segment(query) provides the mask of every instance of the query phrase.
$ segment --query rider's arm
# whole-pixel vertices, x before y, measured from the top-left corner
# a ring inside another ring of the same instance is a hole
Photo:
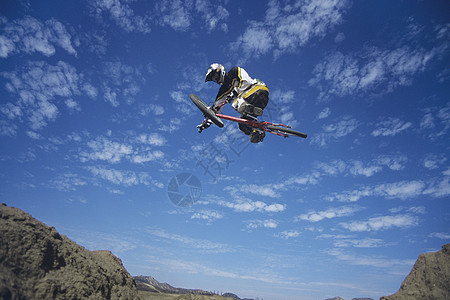
[[[216,108],[218,107],[226,101],[232,102],[230,100],[234,99],[241,93],[251,86],[253,80],[243,68],[237,67],[233,67],[228,73],[227,79],[221,87],[218,93],[213,107]],[[230,97],[232,99],[226,99]]]

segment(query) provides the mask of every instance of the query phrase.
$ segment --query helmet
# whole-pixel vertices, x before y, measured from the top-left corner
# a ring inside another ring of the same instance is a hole
[[[213,63],[208,69],[205,78],[205,82],[209,81],[213,81],[221,85],[224,83],[225,76],[226,72],[225,68],[220,64],[216,63]]]

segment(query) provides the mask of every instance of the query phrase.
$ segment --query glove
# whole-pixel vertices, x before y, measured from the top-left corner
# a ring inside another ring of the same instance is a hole
[[[226,102],[231,103],[237,95],[238,94],[234,91],[233,91],[229,93],[226,98]]]
[[[209,128],[212,123],[213,122],[208,119],[205,119],[202,123],[202,124],[197,125],[198,131],[200,133],[205,129]]]

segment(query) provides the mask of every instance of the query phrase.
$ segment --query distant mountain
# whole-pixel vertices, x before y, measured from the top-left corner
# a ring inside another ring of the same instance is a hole
[[[435,300],[450,299],[450,244],[442,245],[442,250],[432,253],[425,253],[420,255],[417,260],[410,273],[403,282],[398,292],[390,296],[381,297],[380,300],[407,300],[412,299]]]
[[[160,283],[154,278],[150,276],[135,276],[134,279],[136,283],[138,291],[139,290],[159,293],[182,294],[206,295],[211,296],[215,293],[205,291],[198,289],[192,289],[176,288],[166,283]]]
[[[374,300],[371,298],[354,298],[351,300]],[[343,298],[339,297],[336,297],[327,299],[325,300],[344,300]]]
[[[225,293],[221,295],[216,294],[202,290],[198,289],[194,289],[176,288],[166,283],[160,283],[154,278],[150,276],[134,276],[138,291],[142,291],[147,292],[163,294],[180,294],[184,295],[188,294],[197,295],[207,296],[211,296],[210,300],[211,299],[216,299],[245,300],[255,300],[253,299],[247,299],[249,298],[241,299],[236,295],[232,293]]]

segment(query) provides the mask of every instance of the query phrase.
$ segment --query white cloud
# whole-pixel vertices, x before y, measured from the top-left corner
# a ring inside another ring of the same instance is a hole
[[[135,249],[138,245],[134,241],[129,239],[130,237],[125,238],[114,235],[108,233],[91,231],[85,231],[68,229],[71,237],[79,244],[85,247],[90,250],[109,249],[116,255]]]
[[[148,116],[150,113],[156,116],[159,116],[164,114],[165,112],[165,110],[163,106],[156,104],[141,104],[139,107],[139,114],[141,114],[143,116]]]
[[[209,32],[218,28],[224,32],[228,32],[228,27],[225,22],[229,16],[229,12],[221,5],[214,1],[205,0],[187,1],[176,0],[172,1],[166,0],[161,0],[156,3],[155,8],[155,12],[158,16],[159,23],[162,25],[171,27],[175,30],[182,31],[188,30],[193,22],[198,19],[204,22],[206,28]]]
[[[203,221],[206,221],[208,225],[217,220],[223,218],[223,214],[222,214],[219,212],[211,210],[201,210],[199,211],[194,213],[191,217],[191,219],[195,219]]]
[[[421,194],[425,186],[424,182],[420,180],[413,180],[411,181],[402,181],[394,183],[386,184],[382,184],[378,186],[375,191],[376,194],[384,196],[388,198],[394,198],[405,199],[415,197]]]
[[[74,67],[64,62],[60,61],[55,65],[51,65],[45,62],[38,61],[36,62],[28,62],[20,71],[6,72],[1,73],[0,75],[9,80],[6,84],[7,91],[14,95],[15,103],[11,102],[0,105],[0,112],[4,114],[11,122],[22,122],[25,118],[32,130],[38,130],[47,126],[49,122],[54,121],[59,116],[60,112],[57,106],[59,98],[65,99],[65,104],[71,108],[78,109],[78,104],[73,98],[82,95],[84,83],[83,75],[78,73]]]
[[[392,198],[405,199],[412,198],[416,197],[425,193],[425,189],[426,185],[423,181],[419,180],[412,180],[410,181],[401,181],[392,183],[375,185],[376,186],[368,186],[360,188],[355,190],[347,191],[340,193],[335,193],[330,196],[326,197],[329,201],[353,202],[359,201],[362,197],[376,197],[376,196],[388,198]]]
[[[78,102],[72,99],[67,99],[65,102],[66,106],[71,110],[81,111],[81,110],[80,106]]]
[[[87,143],[88,147],[92,150],[90,152],[82,151],[80,154],[80,159],[84,162],[92,160],[101,160],[106,161],[112,163],[118,163],[124,158],[132,154],[133,152],[133,148],[131,145],[123,144],[115,142],[103,137],[98,138]]]
[[[86,179],[82,178],[79,176],[75,174],[71,173],[67,173],[61,175],[54,179],[50,181],[49,186],[53,188],[56,188],[57,190],[66,192],[73,191],[77,190],[78,187],[87,185],[87,183]]]
[[[146,134],[144,133],[138,136],[138,141],[142,143],[154,146],[161,146],[165,145],[167,141],[164,137],[157,133]]]
[[[119,185],[127,187],[133,186],[141,184],[148,186],[154,186],[160,188],[164,188],[164,184],[152,179],[152,178],[148,173],[142,172],[137,172],[125,170],[116,170],[118,169],[99,167],[92,166],[87,168],[93,175],[102,179],[110,182],[116,185]]]
[[[269,205],[261,201],[254,201],[247,199],[239,199],[241,200],[236,200],[232,202],[224,201],[219,201],[218,204],[222,206],[230,208],[238,212],[254,212],[252,211],[262,212],[275,213],[284,211],[286,209],[286,205],[278,203],[273,203]]]
[[[269,220],[258,220],[248,221],[246,228],[250,230],[257,229],[262,227],[265,228],[274,229],[278,227],[278,222],[272,219],[267,219]]]
[[[420,126],[423,132],[427,133],[429,138],[433,140],[441,137],[445,137],[450,128],[450,104],[448,104],[444,107],[434,107],[426,109],[426,113],[422,119]]]
[[[398,134],[406,130],[412,126],[412,122],[406,122],[399,120],[401,119],[393,118],[389,118],[388,120],[382,121],[377,124],[376,125],[376,129],[373,130],[371,134],[376,137],[379,136],[393,136]]]
[[[131,158],[131,161],[139,164],[162,159],[164,157],[164,153],[162,151],[156,150],[153,151],[149,150],[145,151],[141,150],[139,151],[134,153]]]
[[[102,20],[104,15],[116,23],[116,25],[128,32],[135,32],[148,33],[152,30],[149,24],[149,16],[141,16],[135,15],[135,11],[128,5],[129,1],[115,0],[91,0],[90,5],[91,13],[100,20]]]
[[[308,214],[303,214],[295,218],[297,221],[301,220],[313,222],[318,222],[323,220],[324,219],[330,219],[340,217],[344,217],[353,215],[356,212],[361,210],[361,208],[356,206],[343,206],[341,207],[331,208],[327,210],[323,211],[317,211],[319,212],[313,211],[306,213]]]
[[[26,17],[5,24],[0,32],[0,58],[6,58],[11,54],[22,52],[30,54],[38,52],[46,56],[50,56],[54,55],[56,51],[55,46],[58,46],[62,48],[72,55],[78,55],[72,44],[71,37],[63,24],[54,19],[48,20],[44,23],[30,16],[24,16]]]
[[[115,141],[109,138],[103,137],[98,137],[87,142],[88,149],[81,150],[79,154],[79,159],[83,162],[100,160],[115,164],[120,162],[123,160],[128,160],[134,163],[138,163],[139,164],[162,159],[165,154],[159,150],[154,150],[148,145],[155,146],[160,146],[164,145],[166,141],[163,137],[156,133],[154,134],[141,134],[131,139],[134,144]]]
[[[168,123],[164,124],[163,123],[159,129],[159,130],[165,132],[172,132],[180,129],[182,121],[178,118],[171,118]]]
[[[375,159],[374,163],[382,166],[386,166],[390,169],[394,171],[404,170],[405,164],[408,160],[406,156],[400,155],[380,155]]]
[[[445,197],[450,195],[450,173],[448,170],[443,173],[444,176],[440,178],[436,179],[430,181],[429,185],[423,192],[424,195],[430,195],[434,197]]]
[[[439,47],[428,50],[419,47],[415,48],[408,46],[403,46],[393,49],[382,49],[375,47],[368,47],[361,51],[347,54],[343,54],[337,51],[329,54],[324,60],[315,66],[313,73],[314,77],[309,81],[309,85],[317,87],[320,91],[319,99],[327,99],[332,95],[343,96],[360,94],[369,92],[380,93],[385,93],[390,92],[395,88],[399,86],[407,86],[411,84],[415,75],[424,71],[431,60],[439,56],[438,54],[446,50],[445,48]]]
[[[325,1],[321,0],[309,0],[293,5],[287,1],[278,1],[274,0],[269,2],[265,17],[263,21],[250,21],[243,34],[232,44],[232,48],[237,49],[241,55],[244,54],[244,60],[248,59],[252,57],[258,57],[272,51],[275,57],[287,52],[292,52],[308,43],[311,39],[324,37],[327,33],[331,29],[342,22],[343,15],[349,6],[349,2],[345,1],[329,0]]]
[[[230,192],[231,195],[236,196],[243,194],[251,194],[259,196],[269,197],[272,198],[277,198],[281,196],[277,193],[277,187],[276,185],[268,184],[264,185],[250,184],[244,184],[242,185],[237,185],[226,187],[225,190]]]
[[[331,111],[329,107],[326,107],[318,114],[317,119],[324,119],[328,117],[331,113]]]
[[[348,262],[353,265],[370,266],[380,268],[388,268],[396,266],[396,267],[401,266],[405,266],[409,267],[414,264],[415,260],[406,260],[390,259],[384,258],[377,256],[373,257],[369,256],[363,256],[352,254],[347,254],[341,249],[333,249],[326,252],[329,253],[328,254],[335,257],[340,260]]]
[[[346,247],[365,248],[372,248],[383,247],[387,245],[383,240],[379,239],[370,238],[366,238],[364,239],[336,239],[334,242],[334,246],[337,247]]]
[[[423,161],[423,166],[428,169],[433,170],[433,169],[437,169],[446,162],[447,159],[444,154],[427,154]]]
[[[287,239],[294,238],[298,237],[300,234],[300,232],[295,230],[287,230],[278,234],[277,236],[287,240]]]
[[[438,238],[444,240],[450,240],[450,234],[441,232],[437,233],[433,233],[429,234],[429,237],[432,238]]]
[[[103,78],[103,97],[105,101],[110,103],[114,108],[121,104],[121,100],[128,104],[131,104],[135,102],[135,97],[141,92],[141,87],[145,81],[144,77],[142,75],[142,67],[135,67],[125,64],[118,60],[116,61],[111,61],[103,63],[102,73],[100,74]]]
[[[224,190],[229,192],[233,198],[238,199],[243,195],[250,194],[258,196],[274,198],[280,198],[283,192],[293,188],[297,188],[301,185],[314,185],[319,183],[324,176],[364,176],[369,177],[387,168],[393,171],[398,171],[404,169],[405,164],[408,160],[404,155],[380,155],[367,162],[356,160],[345,161],[341,160],[334,160],[330,162],[317,162],[309,174],[291,176],[278,183],[262,184],[236,184],[232,186],[225,187]],[[358,201],[361,197],[374,195],[376,193],[370,188],[363,188],[360,190],[346,192],[328,197],[330,201],[336,200],[341,201]],[[394,187],[400,187],[388,185],[378,187],[378,190],[387,189],[384,193],[393,192]],[[399,191],[398,196],[406,197],[408,194],[401,195]]]
[[[395,227],[402,228],[407,228],[419,225],[418,224],[418,218],[415,216],[407,214],[402,215],[382,216],[378,217],[374,217],[369,219],[365,221],[356,221],[345,223],[339,223],[342,227],[353,232],[375,231],[391,229]]]
[[[234,252],[234,250],[229,246],[225,244],[201,239],[197,239],[177,234],[170,233],[162,229],[149,227],[144,231],[149,234],[166,240],[167,241],[171,241],[176,242],[190,248],[198,249],[214,253],[221,253]]]
[[[334,40],[336,44],[337,43],[340,43],[344,41],[345,39],[346,38],[344,33],[343,32],[339,32],[336,36]]]
[[[359,122],[355,119],[350,117],[344,117],[343,119],[335,123],[323,126],[323,132],[317,134],[312,138],[311,143],[323,147],[327,145],[331,142],[339,139],[348,135],[354,131],[359,126]]]
[[[227,32],[229,28],[225,22],[229,16],[229,12],[222,6],[216,4],[216,1],[200,0],[196,0],[195,6],[195,10],[201,15],[205,23],[206,27],[209,32],[213,30],[218,26],[222,31]]]

